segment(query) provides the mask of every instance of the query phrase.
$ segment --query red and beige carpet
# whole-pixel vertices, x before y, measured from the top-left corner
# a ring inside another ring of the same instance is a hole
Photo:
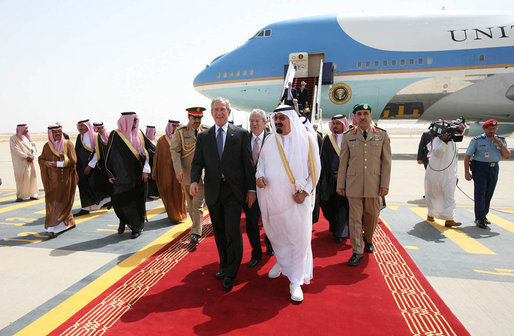
[[[275,263],[275,258],[264,254],[263,261],[255,268],[248,268],[247,263],[251,257],[247,236],[243,234],[245,250],[241,267],[232,291],[226,292],[221,289],[222,281],[214,278],[218,267],[218,257],[209,217],[204,218],[204,236],[196,250],[189,245],[189,231],[185,232],[112,286],[50,334],[53,335],[242,335],[469,335],[466,330],[435,292],[402,247],[381,222],[374,237],[375,254],[364,256],[364,261],[356,267],[349,267],[346,263],[352,253],[349,240],[338,245],[334,243],[326,221],[322,218],[313,228],[312,246],[314,258],[314,278],[310,285],[303,285],[304,301],[299,304],[291,302],[287,278],[269,279],[267,273]]]

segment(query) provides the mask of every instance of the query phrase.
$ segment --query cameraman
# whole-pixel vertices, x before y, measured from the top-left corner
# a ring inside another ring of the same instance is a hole
[[[458,181],[457,174],[457,146],[453,139],[453,131],[447,129],[433,139],[427,146],[429,150],[429,161],[426,169],[424,185],[425,185],[425,194],[428,210],[427,221],[434,221],[434,218],[445,219],[445,227],[451,227],[460,226],[461,222],[455,222],[454,217],[456,208],[456,204],[454,196],[456,185]]]
[[[489,211],[490,202],[497,182],[499,170],[498,161],[502,159],[510,159],[510,154],[505,139],[496,135],[498,128],[498,120],[488,119],[482,126],[485,132],[481,135],[474,138],[469,145],[464,159],[465,177],[469,182],[472,178],[474,182],[474,202],[475,222],[478,227],[484,229],[488,227],[486,225],[490,223],[486,217]],[[471,155],[473,159],[470,164]]]

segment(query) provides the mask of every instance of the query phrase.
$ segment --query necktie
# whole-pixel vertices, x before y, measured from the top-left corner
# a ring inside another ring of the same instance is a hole
[[[258,156],[259,154],[259,144],[260,138],[256,136],[252,150],[252,153],[254,165],[257,163]]]
[[[195,137],[197,137],[198,133],[198,129],[196,129],[194,130],[195,134]]]
[[[363,137],[366,141],[367,137],[367,131],[363,131]]]
[[[218,131],[218,133],[216,139],[218,151],[219,157],[221,161],[221,159],[223,151],[223,132],[224,132],[223,128],[219,128]]]

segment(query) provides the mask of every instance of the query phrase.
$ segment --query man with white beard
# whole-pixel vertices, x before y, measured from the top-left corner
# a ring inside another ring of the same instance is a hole
[[[303,295],[300,285],[309,284],[313,276],[313,262],[311,245],[312,227],[312,214],[315,198],[315,188],[319,178],[321,168],[318,145],[314,136],[305,130],[293,107],[285,106],[279,106],[272,116],[272,133],[265,141],[259,156],[256,175],[257,181],[257,191],[264,229],[272,245],[277,258],[277,262],[267,275],[271,278],[277,278],[282,273],[289,278],[291,299],[295,301],[303,301]]]

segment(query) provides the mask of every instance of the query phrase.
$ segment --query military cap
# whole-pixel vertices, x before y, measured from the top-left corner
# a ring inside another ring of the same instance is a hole
[[[186,109],[187,113],[188,111],[188,115],[195,117],[203,117],[203,111],[207,110],[203,107],[191,107]]]
[[[361,104],[356,104],[353,108],[353,112],[352,112],[354,115],[357,111],[362,110],[367,110],[371,112],[372,109],[370,105],[365,103],[359,103]]]
[[[482,126],[483,130],[484,129],[490,126],[496,126],[498,125],[498,121],[494,119],[490,119],[486,121]]]

